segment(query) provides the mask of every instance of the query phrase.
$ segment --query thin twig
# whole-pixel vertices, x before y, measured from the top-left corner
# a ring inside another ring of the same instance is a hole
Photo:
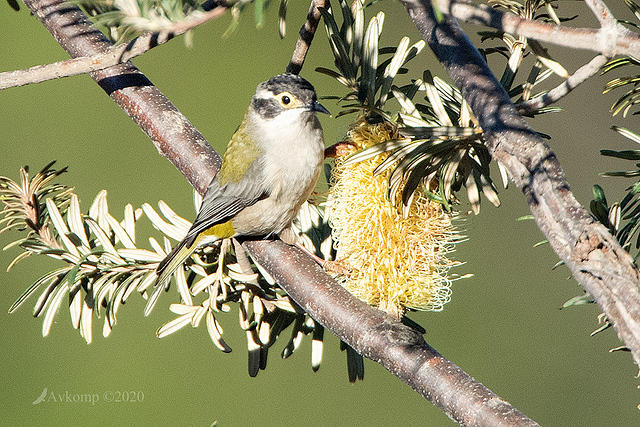
[[[147,33],[136,38],[126,44],[111,47],[108,52],[85,57],[80,57],[49,64],[36,66],[26,69],[0,73],[0,90],[8,88],[43,82],[48,80],[78,75],[104,69],[125,62],[146,52],[155,47],[165,43],[173,38],[225,13],[226,7],[220,6],[206,12],[195,12],[184,20],[176,23],[161,32]]]
[[[321,17],[320,8],[326,7],[326,0],[312,0],[306,20],[303,26],[301,27],[294,51],[291,60],[286,69],[286,72],[290,73],[299,74],[302,68],[319,22]]]
[[[594,14],[602,26],[609,25],[616,22],[615,18],[605,3],[601,0],[585,0],[585,2]]]
[[[532,421],[426,344],[420,334],[383,313],[359,301],[326,274],[318,265],[295,248],[278,241],[258,241],[244,243],[262,265],[276,276],[280,285],[312,316],[359,352],[366,355],[384,366],[440,408],[455,421],[471,425],[499,421],[506,425],[536,425]],[[150,136],[158,149],[171,160],[201,194],[205,192],[208,184],[219,168],[220,158],[188,120],[131,64],[122,64],[112,68],[92,73],[92,77],[103,87],[111,88],[108,93]],[[64,48],[74,56],[92,55],[108,47],[109,42],[98,34],[80,10],[60,0],[25,0],[25,3]],[[104,78],[117,79],[119,87],[103,84]],[[139,82],[144,82],[147,86],[139,87]]]
[[[508,33],[558,45],[574,49],[580,49],[593,51],[613,57],[618,54],[640,57],[640,35],[629,30],[619,24],[604,27],[600,29],[582,28],[573,28],[522,18],[512,13],[502,11],[466,0],[433,0],[440,11],[461,20],[494,28]]]
[[[493,74],[482,56],[469,40],[455,19],[447,17],[441,22],[436,21],[430,0],[401,0],[405,5],[413,21],[468,103],[485,134],[486,144],[493,158],[504,165],[515,185],[522,190],[537,224],[554,250],[570,269],[574,277],[593,297],[615,327],[619,336],[630,349],[636,365],[640,365],[640,274],[630,254],[622,249],[616,239],[579,204],[573,195],[558,160],[549,147],[518,113],[509,96]]]
[[[150,138],[158,151],[176,166],[187,178],[192,186],[201,191],[207,188],[211,178],[201,172],[209,169],[214,175],[222,161],[211,149],[210,144],[198,130],[194,128],[179,110],[134,66],[129,61],[117,65],[90,73],[91,78],[131,117]],[[66,51],[73,57],[92,56],[108,52],[114,45],[97,30],[81,10],[68,4],[65,0],[28,0],[24,2]]]
[[[558,101],[582,83],[598,73],[602,67],[607,63],[610,58],[603,55],[597,55],[588,63],[582,66],[578,69],[562,83],[548,92],[537,97],[517,104],[516,106],[520,114],[526,115],[530,115],[536,111]]]

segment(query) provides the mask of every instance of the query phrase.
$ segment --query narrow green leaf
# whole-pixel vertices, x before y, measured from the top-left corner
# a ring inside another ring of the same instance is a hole
[[[376,14],[376,15],[378,31],[378,39],[381,35],[385,18],[385,16],[384,12],[380,11]]]
[[[86,218],[86,222],[98,240],[100,244],[106,252],[112,255],[115,259],[117,263],[126,263],[118,254],[118,253],[103,229],[99,225],[97,222],[90,218]]]
[[[421,122],[425,122],[420,118],[420,115],[411,99],[405,95],[402,91],[392,88],[391,90],[396,100],[397,100],[405,114],[413,117]],[[404,122],[408,125],[411,124]]]
[[[43,337],[48,336],[54,319],[61,304],[63,298],[69,289],[69,285],[65,282],[63,285],[59,286],[54,295],[48,308],[43,321],[42,332]]]
[[[375,145],[355,153],[348,158],[344,164],[346,166],[360,162],[369,159],[385,152],[391,151],[405,146],[411,144],[411,140],[407,139],[400,140],[391,140],[381,143]]]
[[[109,303],[106,314],[110,324],[112,328],[116,325],[117,321],[117,313],[121,304],[123,301],[124,294],[126,293],[129,286],[135,279],[135,275],[130,275],[118,285],[113,293],[112,298],[110,298]]]
[[[20,9],[19,3],[15,0],[7,0],[7,2],[11,8],[15,11],[19,11]]]
[[[427,156],[425,156],[412,165],[404,186],[402,193],[403,217],[407,219],[410,207],[415,191],[418,187],[425,177],[425,169],[423,165],[431,161]]]
[[[64,222],[60,213],[57,207],[51,199],[46,199],[45,203],[47,207],[47,211],[58,234],[58,236],[63,243],[67,250],[72,254],[77,257],[81,256],[77,248],[66,235],[69,234],[69,230]]]
[[[281,0],[279,8],[279,35],[282,40],[286,35],[286,16],[288,0]]]
[[[155,271],[151,271],[146,275],[144,279],[142,279],[138,286],[136,290],[139,292],[144,292],[150,285],[154,283],[157,278]]]
[[[497,162],[499,171],[500,173],[502,182],[505,189],[508,188],[508,175],[506,167],[500,162]]]
[[[31,252],[22,252],[13,259],[8,265],[6,271],[9,272],[17,263],[26,258],[32,254]]]
[[[429,139],[437,137],[468,137],[474,135],[478,135],[482,132],[472,127],[446,126],[422,127],[407,127],[409,126],[399,128],[399,132],[404,136],[409,136],[422,139]]]
[[[455,178],[458,171],[458,167],[462,159],[465,154],[465,150],[457,150],[452,158],[447,163],[446,167],[441,175],[442,177],[444,192],[444,196],[447,200],[451,199],[452,190],[452,186]]]
[[[582,305],[594,303],[594,299],[593,298],[590,294],[586,293],[583,295],[577,296],[572,298],[565,302],[562,306],[562,308],[566,308],[572,306]]]
[[[92,205],[89,210],[89,216],[104,230],[106,234],[110,234],[110,230],[107,222],[105,218],[105,214],[108,213],[107,192],[106,190],[102,190],[96,196]]]
[[[161,261],[164,259],[164,255],[159,254],[155,252],[143,249],[118,249],[118,255],[125,259],[132,260],[132,261],[145,263],[148,262],[152,263]]]
[[[179,267],[175,271],[174,275],[176,278],[177,287],[183,303],[189,305],[193,305],[193,303],[183,268]]]
[[[353,35],[352,64],[357,70],[360,66],[363,53],[364,37],[365,28],[364,27],[364,13],[363,0],[354,0],[351,7],[353,18],[354,16]]]
[[[124,305],[128,299],[133,292],[137,290],[138,286],[146,272],[147,271],[137,271],[131,274],[131,279],[128,284],[125,292],[122,297],[122,302]]]
[[[93,312],[93,308],[88,302],[86,297],[83,301],[81,317],[80,322],[80,329],[81,335],[89,345],[92,341],[92,326]],[[110,330],[110,326],[108,331],[103,333],[103,335],[107,336]],[[107,318],[104,323],[108,324]]]
[[[635,170],[637,171],[629,171],[609,172],[604,173],[600,174],[603,176],[620,177],[633,177],[640,176],[640,170]]]
[[[144,212],[152,223],[154,227],[173,239],[179,241],[184,237],[184,233],[182,229],[173,225],[168,223],[162,219],[152,207],[147,203],[145,203],[141,206]]]
[[[602,187],[597,184],[593,186],[593,196],[595,201],[597,201],[602,202],[605,207],[607,206],[607,201],[603,190]]]
[[[629,160],[640,160],[640,150],[622,150],[618,151],[614,150],[608,150],[604,149],[599,151],[601,155]]]
[[[67,221],[71,230],[75,235],[79,237],[83,245],[88,249],[90,248],[87,236],[85,231],[84,224],[80,211],[79,202],[78,198],[76,194],[72,194],[70,199],[70,203],[69,208],[67,212]]]
[[[611,129],[612,129],[620,134],[626,138],[630,139],[630,140],[639,144],[640,144],[640,135],[627,129],[627,128],[615,126],[612,126]]]
[[[337,35],[332,35],[330,39],[330,43],[335,57],[335,63],[336,65],[348,80],[354,80],[356,75],[356,71],[352,68],[352,64],[349,60],[349,55],[347,50],[347,46],[345,45],[343,40]]]
[[[467,196],[470,203],[473,211],[475,215],[479,215],[481,205],[479,189],[473,174],[469,174],[466,179],[465,183],[465,187],[467,191]]]
[[[281,354],[281,358],[285,359],[291,356],[299,346],[302,339],[303,335],[302,329],[304,316],[299,314],[295,319],[292,329],[291,333],[291,337]]]
[[[53,280],[57,277],[59,279],[65,276],[72,267],[65,267],[56,270],[45,275],[40,278],[29,287],[14,303],[10,308],[8,312],[10,314],[15,312],[20,305],[34,293],[43,284],[49,282]]]
[[[163,286],[160,286],[156,284],[156,285],[145,307],[144,314],[145,317],[148,317],[151,312],[155,306],[160,295],[164,288]]]
[[[191,323],[192,313],[187,313],[165,324],[156,331],[156,336],[159,338],[163,338],[181,329]]]
[[[129,236],[131,240],[135,243],[135,222],[136,220],[135,213],[131,204],[126,204],[124,211],[124,218],[121,224]]]
[[[528,42],[532,50],[536,55],[540,62],[559,76],[565,79],[569,77],[568,71],[559,63],[551,58],[547,50],[538,42],[534,40],[530,39]]]
[[[228,353],[232,351],[232,349],[225,342],[222,337],[222,333],[221,329],[213,314],[211,310],[207,310],[206,319],[207,330],[211,339],[215,346],[219,348],[222,352]]]
[[[350,8],[346,0],[339,0],[340,5],[342,14],[343,20],[340,30],[340,35],[346,43],[348,47],[352,47],[353,33],[353,16]]]
[[[315,71],[329,76],[334,78],[340,82],[342,84],[348,87],[350,87],[351,84],[349,80],[337,72],[333,70],[322,67],[316,67]]]
[[[131,249],[135,249],[135,244],[131,239],[128,234],[120,224],[114,217],[107,213],[105,216],[115,235],[116,239],[116,244],[118,240],[126,248]]]
[[[414,143],[412,144],[403,144],[400,148],[396,150],[383,161],[374,169],[373,174],[374,176],[378,176],[392,166],[397,162],[401,160],[408,163],[415,154],[414,151],[423,149],[424,144]]]
[[[496,207],[500,207],[500,201],[495,188],[492,181],[488,175],[483,174],[479,167],[478,169],[474,163],[474,173],[476,173],[480,180],[482,187],[482,191],[486,198]]]
[[[556,25],[561,25],[561,22],[554,9],[551,1],[545,1],[545,7],[548,15],[549,15]]]
[[[408,54],[408,50],[410,39],[407,37],[403,37],[400,42],[392,59],[385,69],[383,76],[383,80],[378,101],[376,105],[382,108],[386,101],[394,79],[398,71],[403,64]]]
[[[363,48],[362,73],[362,77],[360,82],[359,97],[362,102],[366,100],[366,104],[370,106],[375,106],[376,80],[376,72],[378,60],[378,40],[379,36],[378,27],[378,19],[375,17],[371,19],[365,34],[365,40]]]
[[[330,38],[335,35],[335,36],[339,36],[340,34],[339,30],[331,9],[329,5],[329,7],[321,7],[318,9],[323,17],[327,34]]]
[[[80,322],[82,307],[82,292],[76,292],[73,296],[69,294],[70,298],[69,309],[73,328],[78,330],[80,326]]]
[[[441,126],[453,126],[453,124],[447,113],[441,98],[434,84],[434,80],[429,70],[425,70],[423,74],[423,80],[425,84],[426,93],[429,101],[439,121]]]

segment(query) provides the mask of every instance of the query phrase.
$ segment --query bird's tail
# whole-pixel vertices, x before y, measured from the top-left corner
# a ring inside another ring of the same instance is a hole
[[[190,245],[187,244],[187,238],[175,246],[163,260],[159,264],[155,272],[158,274],[157,285],[166,285],[172,275],[179,266],[184,263],[195,250],[198,247],[197,242],[194,242]]]
[[[160,262],[156,270],[158,277],[152,294],[147,303],[145,310],[145,316],[149,315],[158,299],[163,288],[167,289],[169,280],[178,267],[188,259],[198,246],[198,240],[194,241],[189,245],[188,243],[189,239],[184,239],[170,251],[168,255]]]

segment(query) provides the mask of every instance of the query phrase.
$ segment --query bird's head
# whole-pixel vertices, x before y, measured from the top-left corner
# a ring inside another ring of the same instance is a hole
[[[258,85],[256,92],[252,99],[251,107],[260,118],[266,120],[271,120],[279,117],[286,116],[293,120],[299,119],[301,115],[306,115],[318,112],[329,114],[328,110],[318,102],[314,87],[306,80],[298,75],[288,73],[275,76],[268,80]]]

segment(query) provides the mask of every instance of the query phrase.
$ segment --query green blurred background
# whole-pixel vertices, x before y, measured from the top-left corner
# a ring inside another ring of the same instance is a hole
[[[216,419],[221,426],[267,425],[450,425],[446,416],[381,367],[366,360],[365,382],[347,383],[345,354],[339,352],[337,339],[327,333],[324,362],[318,373],[310,371],[310,340],[290,359],[280,360],[281,342],[271,353],[268,369],[252,380],[247,376],[245,343],[234,312],[221,319],[233,352],[226,356],[213,347],[203,327],[196,330],[186,328],[162,341],[155,338],[156,327],[173,318],[166,295],[149,318],[142,317],[143,301],[133,298],[120,312],[118,325],[108,339],[101,338],[101,321],[94,323],[94,342],[88,346],[71,326],[67,308],[61,308],[49,338],[41,338],[41,320],[30,316],[35,297],[12,316],[5,311],[34,280],[57,265],[55,261],[32,256],[7,273],[4,268],[17,253],[15,249],[0,253],[1,277],[0,320],[2,425],[209,425]],[[589,338],[596,325],[597,306],[558,309],[566,300],[582,292],[565,267],[551,270],[557,259],[548,246],[532,247],[542,236],[532,221],[516,222],[516,218],[530,213],[518,189],[500,190],[501,208],[484,204],[480,216],[465,216],[460,225],[469,240],[459,245],[454,257],[466,263],[456,271],[461,274],[473,273],[475,277],[454,282],[452,300],[441,313],[415,313],[411,317],[425,327],[427,341],[463,369],[543,425],[638,425],[637,369],[628,353],[608,353],[608,349],[621,345],[612,331]],[[70,167],[62,182],[75,186],[84,211],[100,189],[108,189],[111,210],[117,217],[127,203],[166,201],[184,217],[193,216],[191,188],[175,168],[157,153],[147,138],[87,75],[0,92],[1,175],[17,178],[19,168],[28,163],[34,172],[52,159]],[[195,31],[195,46],[188,50],[179,38],[133,61],[221,152],[233,132],[259,82],[285,69],[309,2],[290,2],[287,39],[278,40],[276,4],[270,8],[265,28],[256,30],[250,9],[235,34],[221,38],[230,21],[226,16]],[[532,126],[553,136],[550,143],[564,167],[576,197],[586,206],[594,183],[603,184],[610,198],[620,198],[627,181],[599,177],[599,172],[626,168],[626,164],[599,156],[599,148],[627,149],[631,144],[608,129],[612,123],[637,129],[638,121],[611,118],[607,110],[614,98],[599,95],[605,79],[597,78],[577,90],[561,103],[568,111],[534,120]],[[0,71],[13,70],[68,58],[48,33],[25,9],[15,14],[4,1],[0,5]],[[341,86],[312,69],[331,63],[325,33],[320,30],[302,75],[312,81],[321,95],[344,93]],[[387,13],[382,39],[386,45],[396,44],[404,33],[417,40],[417,33],[398,2],[381,2]],[[47,402],[32,404],[45,388],[51,393],[98,394],[98,403]],[[350,118],[322,118],[328,145],[345,135]],[[550,48],[571,71],[593,55]],[[143,392],[142,403],[105,403],[105,393]],[[428,68],[445,77],[428,49],[413,62],[413,70]],[[584,17],[578,25],[596,25],[584,7]],[[2,247],[19,236],[9,234],[0,236]],[[336,114],[338,107],[328,100],[325,105]],[[151,228],[138,231],[142,241]],[[477,28],[468,27],[472,39]]]

